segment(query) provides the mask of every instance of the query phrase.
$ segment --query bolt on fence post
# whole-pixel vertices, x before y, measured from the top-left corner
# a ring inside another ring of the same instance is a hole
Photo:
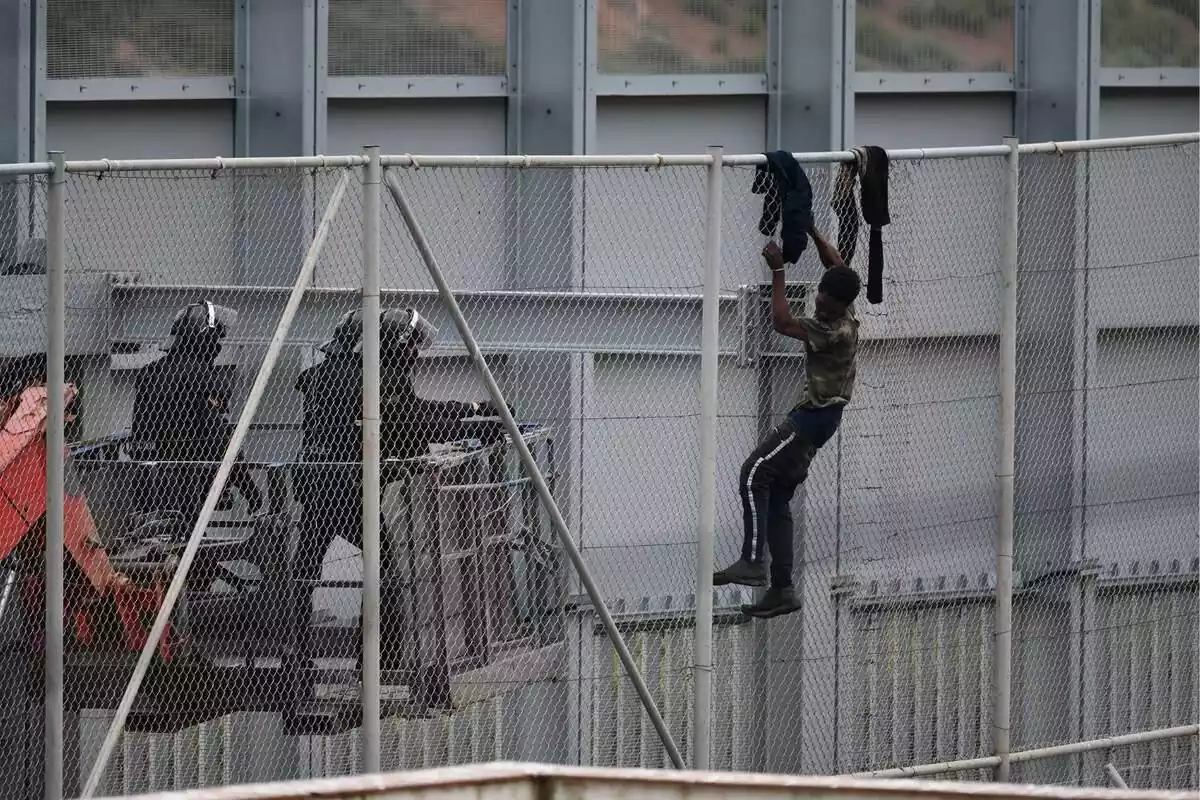
[[[716,498],[716,426],[718,406],[719,292],[722,236],[722,169],[723,147],[718,145],[706,148],[712,159],[708,169],[703,282],[700,411],[699,421],[698,534],[696,569],[696,616],[694,628],[694,655],[693,678],[694,699],[692,745],[693,769],[708,770],[710,761],[713,663],[713,582]]]
[[[62,800],[64,788],[64,597],[65,398],[65,163],[62,151],[53,151],[48,155],[55,168],[49,177],[47,200],[47,371],[48,411],[46,432],[45,591],[45,685],[44,712],[45,756],[44,795],[47,800]]]
[[[996,590],[993,627],[992,699],[992,752],[999,759],[994,778],[1002,783],[1010,780],[1010,730],[1012,655],[1013,576],[1015,509],[1014,483],[1015,463],[1015,428],[1018,249],[1019,143],[1017,137],[1005,137],[1003,142],[1009,149],[1003,186],[1001,283],[1000,290],[1000,393],[997,427],[997,465],[998,515],[995,544]]]
[[[336,186],[302,264],[235,427],[184,549],[127,685],[110,724],[80,798],[84,800],[93,796],[120,737],[129,714],[170,617],[183,591],[188,573],[195,558],[205,531],[214,513],[255,415],[264,397],[274,369],[313,275],[316,264],[348,186],[350,173],[347,169]]]
[[[504,397],[448,284],[400,186],[392,172],[385,174],[385,184],[396,203],[419,254],[438,290],[440,298],[453,321],[495,405],[503,425],[511,440],[565,551],[577,573],[652,723],[674,767],[684,770],[685,764],[665,722],[579,551],[545,479],[505,401]]]
[[[381,772],[381,504],[380,373],[380,196],[382,171],[378,146],[368,146],[363,148],[368,160],[364,168],[363,201],[364,212],[362,313],[363,317],[362,500],[363,525],[362,546],[363,570],[362,610],[362,743],[364,772],[373,774]]]

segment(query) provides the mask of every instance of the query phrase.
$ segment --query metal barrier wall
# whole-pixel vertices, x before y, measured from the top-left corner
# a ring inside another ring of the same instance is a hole
[[[843,422],[792,501],[801,613],[762,623],[740,613],[749,591],[711,591],[711,572],[733,558],[741,540],[737,472],[758,439],[792,407],[805,370],[804,349],[771,332],[755,174],[763,156],[511,157],[359,156],[147,162],[92,161],[0,166],[8,427],[6,584],[0,607],[13,689],[3,733],[15,796],[113,794],[517,758],[561,763],[808,773],[938,774],[1086,785],[1106,782],[1109,762],[1134,787],[1196,786],[1197,452],[1197,141],[1189,136],[892,152],[881,303],[857,302],[862,327],[857,386]],[[811,182],[817,227],[837,239],[832,183],[851,153],[799,154]],[[810,250],[787,273],[795,314],[807,307],[820,269]],[[851,266],[864,270],[871,237],[861,224]],[[67,502],[39,506],[42,482]]]

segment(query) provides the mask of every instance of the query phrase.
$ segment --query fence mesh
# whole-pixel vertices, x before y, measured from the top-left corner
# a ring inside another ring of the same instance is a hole
[[[1181,2],[1154,2],[1150,0],[1103,0],[1101,11],[1101,64],[1106,67],[1149,68],[1195,68],[1200,62],[1200,47],[1197,42],[1200,12],[1195,3]]]
[[[598,68],[601,73],[628,74],[761,73],[766,71],[767,29],[767,3],[763,0],[610,0],[597,4],[597,30]]]
[[[352,76],[505,75],[506,62],[507,2],[500,0],[331,0],[329,7],[329,74],[333,76]]]
[[[0,179],[0,269],[6,290],[0,303],[0,384],[3,388],[0,466],[0,523],[3,527],[0,550],[4,565],[0,578],[0,659],[8,679],[6,701],[0,716],[0,763],[12,779],[13,789],[31,794],[41,791],[40,762],[44,745],[44,693],[40,654],[42,618],[19,614],[22,596],[30,587],[27,577],[40,578],[39,563],[43,541],[38,521],[44,510],[44,497],[37,494],[38,482],[44,483],[44,447],[37,448],[38,424],[45,421],[46,305],[45,255],[47,182],[45,176],[23,176]],[[67,380],[79,385],[78,361],[69,360],[65,368]],[[21,448],[32,440],[34,445],[28,453]]]
[[[1194,722],[1197,706],[1195,641],[1172,637],[1173,624],[1196,622],[1197,517],[1197,322],[1197,208],[1196,145],[1024,157],[1022,164],[1022,240],[1018,354],[1017,564],[1021,574],[1014,639],[1014,747],[1028,748]],[[1180,787],[1193,780],[1194,738],[1134,746],[1113,758],[1131,786]],[[1022,765],[1018,774],[1025,780],[1054,780],[1103,769],[1104,752]]]
[[[1013,70],[1014,40],[1013,0],[900,0],[894,3],[883,0],[857,0],[855,11],[857,68],[863,71],[933,72],[1006,72]]]
[[[227,488],[99,790],[104,795],[360,772],[361,479],[358,332],[343,316],[361,306],[363,211],[359,170],[72,173],[67,191],[68,379],[78,388],[68,435],[67,790],[86,779],[311,241],[332,200],[341,202]],[[726,586],[715,596],[712,767],[817,774],[861,771],[990,755],[999,312],[1004,157],[892,162],[882,304],[859,300],[858,382],[838,433],[815,456],[808,479],[790,501],[801,612],[763,623],[739,612],[753,591]],[[1017,588],[1014,623],[1013,748],[1024,749],[1193,722],[1197,705],[1197,382],[1197,145],[1022,156],[1017,357]],[[700,334],[706,167],[518,169],[395,167],[388,171],[413,209],[680,749],[690,759],[697,511]],[[669,762],[558,542],[387,190],[381,214],[383,332],[383,768],[390,770],[501,759],[657,767]],[[806,368],[803,349],[772,331],[755,168],[723,170],[716,566],[736,559],[743,533],[738,471],[758,441],[793,408]],[[37,786],[41,745],[40,529],[35,521],[9,529],[0,613],[14,688],[4,724],[7,763]],[[18,366],[44,352],[45,179],[0,183],[7,365],[16,399],[38,388]],[[1111,760],[1133,787],[1195,787],[1195,736],[1015,766],[1020,781],[1100,784]],[[794,314],[810,313],[820,269],[812,245],[787,273]],[[808,165],[818,228],[837,241],[830,187],[838,165]],[[9,466],[0,475],[14,505],[28,504],[30,489]],[[4,434],[23,459],[43,453],[9,425]],[[860,229],[851,266],[865,273],[870,232]]]
[[[133,3],[128,0],[51,0],[46,4],[47,24],[47,72],[51,79],[146,77],[226,76],[234,73],[234,4],[225,0],[151,0]]]
[[[810,772],[855,771],[983,754],[987,751],[990,620],[987,585],[995,520],[992,447],[997,395],[997,275],[1000,253],[999,195],[988,189],[1002,183],[1002,159],[897,163],[891,173],[892,225],[884,230],[887,263],[883,304],[856,303],[861,335],[855,391],[838,434],[818,452],[791,510],[796,523],[795,566],[804,612],[772,623],[748,654],[767,681],[767,696],[743,712],[767,726],[751,749],[766,752],[760,768]],[[756,357],[743,371],[745,384],[723,387],[722,412],[749,416],[739,445],[721,451],[730,515],[739,510],[735,469],[768,426],[780,423],[798,400],[805,367],[802,347],[769,330],[767,272],[758,254],[765,239],[757,228],[763,201],[749,190],[754,170],[732,170],[727,185],[724,288],[753,298]],[[791,272],[799,290],[792,313],[810,315],[821,267],[811,246]],[[818,225],[832,242],[838,238],[830,208],[830,166],[810,168]],[[861,230],[852,264],[865,276],[869,233]],[[731,526],[722,548],[727,562],[741,545],[739,526]],[[937,444],[949,438],[958,444],[950,451]]]

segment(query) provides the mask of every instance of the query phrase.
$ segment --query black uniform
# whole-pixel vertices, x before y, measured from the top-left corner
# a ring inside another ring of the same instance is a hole
[[[223,327],[210,330],[204,323],[205,303],[186,307],[177,317],[166,346],[166,355],[142,368],[137,377],[133,410],[130,455],[142,461],[179,462],[158,468],[148,485],[130,487],[139,511],[180,511],[190,525],[195,519],[211,485],[232,433],[226,414],[230,393],[214,365],[224,333]],[[252,513],[262,508],[262,495],[243,464],[237,464],[230,476],[229,485],[244,496]]]
[[[304,398],[303,442],[299,460],[293,471],[294,492],[301,507],[300,536],[293,572],[301,591],[296,606],[296,623],[302,631],[312,616],[312,584],[320,579],[324,557],[333,539],[340,536],[355,546],[362,548],[362,390],[363,372],[358,327],[339,340],[338,334],[322,348],[328,354],[322,362],[302,372],[295,386]],[[385,334],[383,341],[381,373],[381,442],[383,458],[410,458],[428,452],[428,443],[456,439],[459,420],[478,413],[485,404],[430,400],[417,396],[410,376],[417,357],[417,341],[396,341]],[[398,638],[389,635],[389,621],[401,619],[401,597],[385,583],[381,592],[382,646],[384,667],[397,663]],[[386,565],[390,558],[389,537],[381,519],[381,561]],[[300,635],[302,649],[308,636]],[[350,314],[343,320],[356,323]]]

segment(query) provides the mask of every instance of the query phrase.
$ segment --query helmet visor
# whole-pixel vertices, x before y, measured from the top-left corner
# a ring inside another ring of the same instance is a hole
[[[196,340],[209,335],[219,342],[237,322],[238,314],[234,309],[207,301],[187,305],[175,315],[170,332],[160,348],[169,351],[177,346],[181,341]]]

